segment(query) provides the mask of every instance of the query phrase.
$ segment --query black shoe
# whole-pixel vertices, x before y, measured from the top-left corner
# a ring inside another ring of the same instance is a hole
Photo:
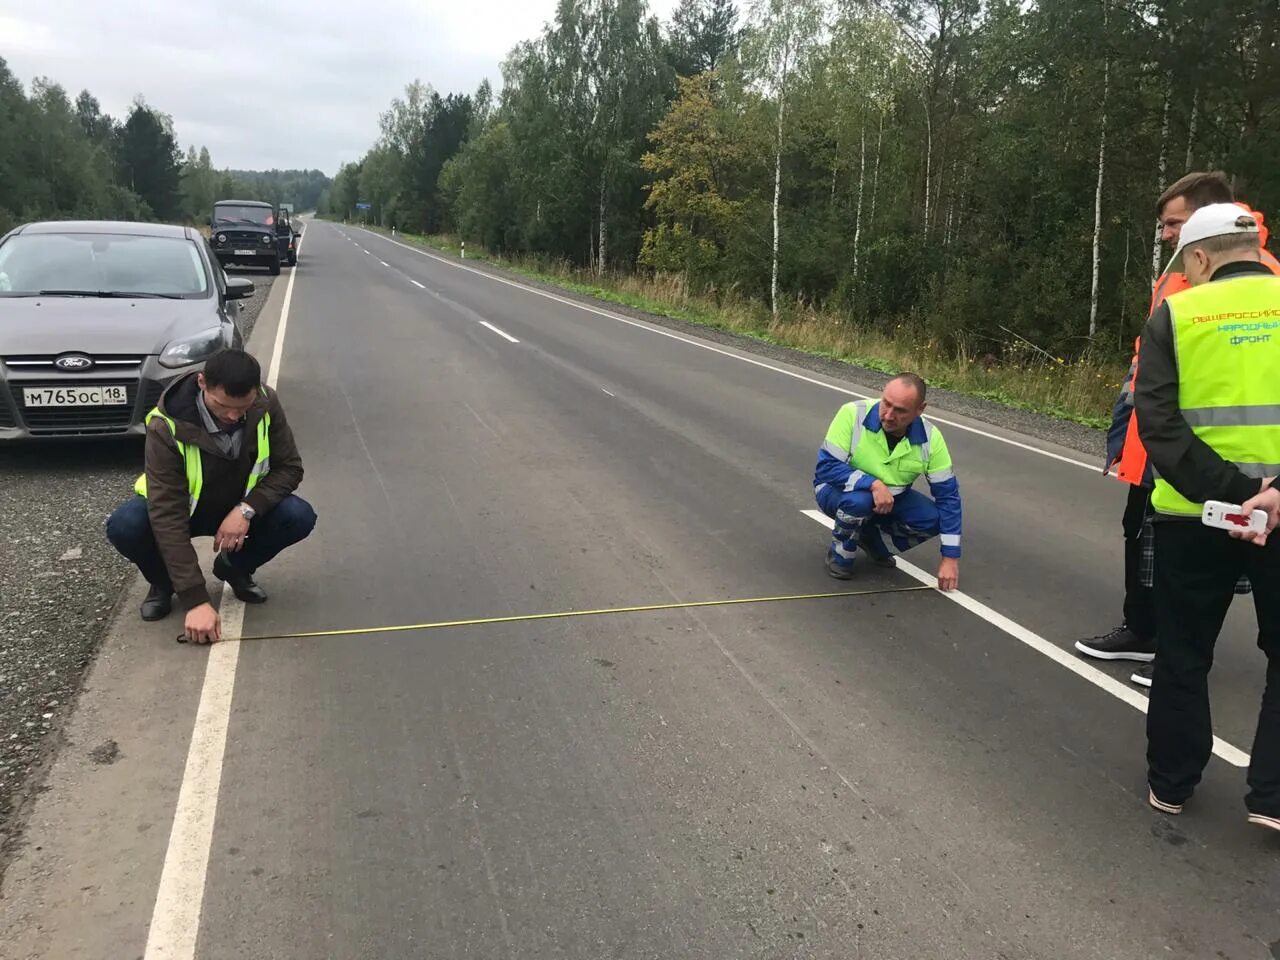
[[[879,534],[869,532],[865,524],[858,536],[857,543],[871,562],[878,567],[886,569],[896,569],[896,560],[885,547]]]
[[[249,574],[236,570],[226,558],[225,554],[220,553],[215,560],[212,569],[213,574],[216,578],[229,584],[234,594],[238,599],[247,604],[258,604],[266,602],[268,598],[266,592],[260,588]]]
[[[141,605],[141,620],[149,622],[159,621],[167,617],[172,612],[172,589],[160,587],[151,584],[148,592]]]
[[[826,565],[829,575],[833,578],[841,580],[852,580],[855,574],[853,561],[846,561],[836,555],[833,550],[829,550],[826,559]]]
[[[1133,683],[1147,688],[1151,688],[1153,684],[1153,673],[1154,667],[1153,663],[1147,663],[1134,672],[1130,678]]]
[[[1122,625],[1102,636],[1076,642],[1075,647],[1079,652],[1098,659],[1109,660],[1130,660],[1140,662],[1149,662],[1154,659],[1156,648],[1155,638],[1142,638],[1127,627]]]

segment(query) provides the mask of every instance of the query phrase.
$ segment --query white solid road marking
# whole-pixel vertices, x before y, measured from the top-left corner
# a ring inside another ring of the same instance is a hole
[[[604,393],[612,398],[616,398],[616,395],[604,388],[601,388]]]
[[[1037,634],[960,591],[939,591],[939,595],[957,604],[1046,657],[1145,714],[1148,708],[1148,698],[1135,690],[1059,647]],[[1249,754],[1216,736],[1213,739],[1213,754],[1236,767],[1246,768],[1249,764]],[[925,585],[937,588],[936,578],[898,556],[896,557],[897,569]],[[800,511],[806,516],[831,529],[835,526],[831,519],[817,509]]]
[[[386,262],[388,261],[382,260],[380,258],[379,263],[385,267],[389,267],[390,265]]]
[[[418,281],[411,278],[408,278],[412,284],[416,286],[420,289],[426,289],[424,284],[423,284]]]
[[[490,323],[481,319],[478,323],[512,343],[518,343],[521,341]]]
[[[144,960],[194,960],[216,814],[245,606],[235,597],[229,585],[224,585],[219,607],[223,639],[209,650],[205,675],[146,944]],[[276,387],[297,270],[290,273],[266,380],[267,386]]]
[[[601,309],[471,267],[458,263],[396,240],[366,230],[370,235],[444,264],[563,304],[643,330],[725,356],[848,396],[860,399],[879,399],[874,396],[858,392],[730,351]],[[930,420],[1056,460],[1095,472],[1100,472],[1099,466],[1055,453],[1020,441],[948,419],[929,414]]]

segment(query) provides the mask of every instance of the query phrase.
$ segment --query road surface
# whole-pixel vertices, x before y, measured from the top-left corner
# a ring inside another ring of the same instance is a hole
[[[0,901],[5,956],[240,958],[955,958],[1280,957],[1280,843],[1244,823],[1242,754],[1250,745],[1262,674],[1248,603],[1236,603],[1212,678],[1219,749],[1193,802],[1176,821],[1145,805],[1143,719],[1123,666],[1072,672],[1071,641],[1114,620],[1119,604],[1121,490],[1079,454],[936,410],[956,460],[965,504],[964,606],[931,591],[225,645],[212,654],[172,643],[178,620],[153,628],[133,620],[136,587],[95,670]],[[260,575],[272,602],[244,612],[244,636],[827,591],[824,529],[810,517],[812,462],[831,415],[860,387],[552,298],[348,226],[310,224],[284,327],[265,318],[253,347],[266,360],[280,343],[278,385],[307,463],[303,492],[321,515],[315,536]],[[917,585],[907,573],[871,571],[849,587],[866,590]],[[937,566],[934,542],[906,556],[927,575]]]

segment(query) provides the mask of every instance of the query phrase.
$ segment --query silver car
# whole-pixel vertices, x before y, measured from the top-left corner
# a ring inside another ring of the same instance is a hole
[[[41,438],[69,438],[141,435],[145,430],[144,419],[170,381],[201,366],[204,361],[223,348],[242,346],[238,301],[254,294],[251,280],[226,276],[199,232],[182,226],[95,221],[34,223],[19,227],[0,239],[0,442]]]

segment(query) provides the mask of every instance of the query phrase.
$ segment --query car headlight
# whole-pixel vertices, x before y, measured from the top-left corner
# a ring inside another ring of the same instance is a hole
[[[176,368],[204,361],[223,349],[222,327],[212,327],[195,335],[170,342],[159,357],[159,363],[166,368]]]
[[[265,245],[271,243],[272,239],[270,235],[265,235],[262,237],[262,241]]]
[[[227,239],[226,235],[220,232],[216,237],[216,242],[219,244],[225,244]]]

